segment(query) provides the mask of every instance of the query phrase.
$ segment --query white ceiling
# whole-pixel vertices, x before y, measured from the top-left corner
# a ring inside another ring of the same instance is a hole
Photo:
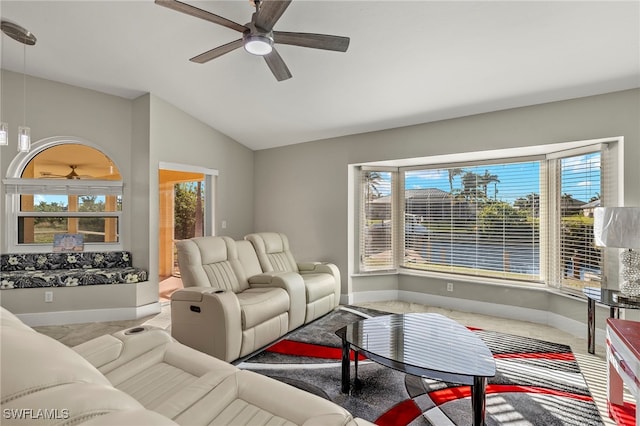
[[[262,59],[239,49],[205,64],[194,64],[187,59],[240,37],[239,32],[156,5],[152,0],[94,1],[0,1],[1,19],[13,21],[34,33],[38,44],[26,49],[27,74],[130,98],[151,92],[248,147],[256,150],[521,106],[640,87],[640,1],[368,1],[294,0],[276,25],[275,30],[326,33],[351,37],[351,44],[346,54],[284,45],[276,46],[293,74],[293,79],[277,82]],[[184,1],[242,24],[248,23],[253,9],[247,0],[219,1]],[[19,73],[23,70],[23,45],[2,35],[2,67]]]

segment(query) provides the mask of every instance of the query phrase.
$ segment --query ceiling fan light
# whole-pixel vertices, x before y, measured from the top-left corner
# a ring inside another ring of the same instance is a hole
[[[245,50],[250,53],[255,55],[262,56],[269,54],[273,49],[273,41],[269,37],[258,35],[252,35],[245,37],[244,46]]]

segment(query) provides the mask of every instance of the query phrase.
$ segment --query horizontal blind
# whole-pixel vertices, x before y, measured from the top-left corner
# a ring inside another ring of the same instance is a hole
[[[600,206],[601,192],[601,155],[599,151],[590,153],[571,156],[560,159],[560,193],[557,202],[560,213],[560,256],[558,268],[562,272],[561,287],[571,289],[580,289],[584,287],[586,282],[594,282],[599,286],[601,278],[601,250],[595,246],[593,232],[593,208]]]
[[[360,192],[361,196],[360,211],[360,271],[365,272],[385,270],[394,269],[393,242],[394,233],[392,220],[393,200],[392,188],[394,179],[394,172],[386,170],[365,169],[360,172]]]
[[[118,181],[86,180],[64,179],[60,180],[54,179],[32,179],[12,178],[3,180],[5,194],[39,194],[62,195],[72,194],[79,195],[122,195],[123,191],[123,181]]]
[[[538,281],[540,277],[539,215],[540,211],[540,161],[527,161],[439,168],[412,169],[404,171],[404,193],[405,213],[404,217],[405,247],[402,265],[409,268],[481,276]]]

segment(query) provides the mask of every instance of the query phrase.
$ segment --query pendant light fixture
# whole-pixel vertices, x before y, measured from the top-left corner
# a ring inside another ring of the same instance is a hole
[[[17,41],[23,44],[23,124],[18,129],[18,151],[27,153],[30,149],[31,140],[30,139],[30,129],[26,124],[26,46],[30,46],[35,45],[37,39],[31,32],[20,26],[10,21],[1,21],[0,26],[2,32]],[[0,145],[8,145],[8,127],[6,123],[0,121]]]
[[[7,123],[3,122],[0,122],[0,146],[7,146],[8,144],[8,127]]]
[[[2,100],[1,96],[2,92],[2,74],[0,68],[0,146],[8,146],[8,124],[2,121]],[[3,49],[3,37],[0,40],[0,53]]]

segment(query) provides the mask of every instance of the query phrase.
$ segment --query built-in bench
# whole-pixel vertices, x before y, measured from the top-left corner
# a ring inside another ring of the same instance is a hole
[[[146,282],[149,276],[146,270],[132,266],[132,257],[130,252],[124,251],[110,251],[108,252],[61,252],[5,254],[0,255],[0,289],[34,288],[45,287],[65,287]]]

